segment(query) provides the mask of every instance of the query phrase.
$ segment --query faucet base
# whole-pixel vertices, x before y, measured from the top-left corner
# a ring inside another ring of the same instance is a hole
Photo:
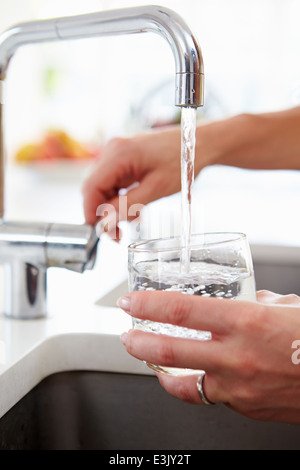
[[[47,273],[47,269],[43,267],[35,266],[29,263],[16,260],[15,262],[5,266],[6,289],[5,310],[5,316],[18,319],[30,319],[43,318],[47,316],[47,284],[46,279]]]
[[[4,312],[6,316],[21,319],[31,319],[47,317],[47,270],[52,267],[58,267],[81,273],[88,269],[93,269],[99,239],[96,233],[96,229],[89,225],[79,225],[31,222],[1,222],[0,227],[0,262],[4,267],[4,287],[5,291]]]

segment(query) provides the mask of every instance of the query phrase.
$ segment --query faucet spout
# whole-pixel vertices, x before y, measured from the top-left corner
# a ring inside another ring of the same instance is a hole
[[[57,21],[57,34],[62,39],[71,39],[95,36],[116,35],[149,32],[157,33],[169,43],[175,59],[176,79],[175,105],[185,107],[198,107],[203,105],[203,78],[204,74],[201,50],[193,34],[183,19],[174,11],[164,7],[156,6],[142,6],[140,7],[127,8],[74,17],[62,18]]]
[[[203,61],[201,51],[196,39],[184,20],[174,11],[164,7],[150,5],[137,7],[119,9],[82,15],[21,23],[9,29],[0,36],[0,79],[3,80],[10,60],[18,47],[25,44],[61,40],[150,32],[157,33],[168,41],[174,55],[176,70],[176,84],[175,105],[180,106],[187,106],[198,107],[203,105]]]

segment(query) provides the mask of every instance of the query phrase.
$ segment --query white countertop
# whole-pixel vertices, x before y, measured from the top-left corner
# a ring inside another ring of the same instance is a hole
[[[104,239],[99,245],[99,254],[94,270],[81,275],[61,269],[49,270],[48,296],[49,314],[47,318],[32,320],[17,320],[0,316],[0,418],[4,415],[11,407],[44,378],[56,372],[72,370],[89,370],[145,374],[152,374],[145,364],[129,356],[120,340],[120,335],[131,327],[131,318],[118,308],[99,305],[99,298],[120,282],[125,280],[126,275],[121,254],[124,250],[120,247],[112,246],[112,242]],[[113,277],[111,271],[105,269],[108,255],[111,263],[117,268]]]

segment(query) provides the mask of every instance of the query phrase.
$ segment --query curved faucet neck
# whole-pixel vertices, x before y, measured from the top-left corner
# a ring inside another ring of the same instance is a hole
[[[201,82],[203,73],[203,61],[201,51],[196,39],[183,19],[175,12],[164,7],[150,5],[137,7],[119,9],[88,14],[75,16],[33,21],[15,25],[0,35],[0,79],[4,80],[9,62],[18,47],[27,44],[72,39],[150,32],[154,32],[166,39],[170,46],[174,56],[177,75],[188,74],[196,74],[195,87],[176,94],[175,105],[180,106],[193,106],[197,107],[203,105],[203,87]],[[176,80],[181,83],[179,77]]]

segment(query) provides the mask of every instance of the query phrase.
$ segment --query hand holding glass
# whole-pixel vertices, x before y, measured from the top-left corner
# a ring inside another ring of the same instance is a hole
[[[256,301],[256,296],[254,274],[251,254],[246,235],[238,233],[205,233],[207,234],[192,235],[189,247],[182,246],[180,237],[151,240],[129,245],[129,291],[142,290],[152,291],[157,290],[179,292],[186,295],[197,295],[232,300],[243,300]],[[133,318],[133,326],[144,331],[205,341],[211,339],[210,332],[200,331],[168,324]],[[197,374],[199,371],[188,369],[179,369],[150,364],[146,365],[157,371],[173,375]]]

